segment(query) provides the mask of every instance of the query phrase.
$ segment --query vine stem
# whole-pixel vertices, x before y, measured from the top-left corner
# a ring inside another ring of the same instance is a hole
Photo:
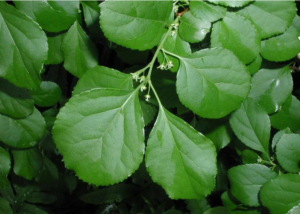
[[[164,44],[166,40],[173,28],[174,24],[178,23],[181,17],[182,16],[177,16],[177,17],[169,27],[168,30],[164,36],[155,52],[153,57],[151,61],[147,67],[149,67],[149,72],[147,76],[149,78],[150,78],[152,73],[153,67],[153,66],[160,51],[163,47]]]

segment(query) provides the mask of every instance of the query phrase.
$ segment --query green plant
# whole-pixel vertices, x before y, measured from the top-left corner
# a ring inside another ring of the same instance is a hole
[[[297,213],[300,209],[300,166],[300,136],[299,89],[297,83],[300,47],[299,35],[300,24],[295,1],[234,1],[202,0],[131,1],[107,0],[100,3],[96,1],[16,1],[12,3],[0,2],[0,192],[0,212],[7,213],[204,213]]]

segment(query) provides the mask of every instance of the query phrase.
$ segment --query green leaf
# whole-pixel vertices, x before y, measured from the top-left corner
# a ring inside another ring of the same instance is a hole
[[[190,12],[186,12],[182,18],[181,17],[179,28],[179,33],[182,39],[188,42],[193,43],[199,42],[203,40],[206,35],[206,34],[210,32],[211,24],[209,21],[204,20],[197,18]]]
[[[198,200],[185,200],[186,206],[187,204],[187,208],[190,212],[190,214],[194,214],[203,213],[210,208],[210,206],[205,198],[204,199]]]
[[[47,46],[47,39],[45,34],[39,26],[38,24],[21,12],[17,10],[12,6],[7,4],[4,2],[0,2],[0,32],[1,30],[0,39],[0,57],[1,61],[0,68],[0,76],[8,80],[16,86],[30,89],[39,87],[41,80],[39,75],[42,68],[43,64],[47,58],[48,47]]]
[[[10,206],[8,201],[3,198],[0,198],[0,213],[7,214],[13,214],[13,212]]]
[[[268,156],[269,145],[270,133],[270,120],[268,115],[266,111],[251,98],[247,98],[242,104],[240,108],[231,115],[230,120],[230,124],[236,136],[247,146],[255,150],[262,152]]]
[[[84,19],[86,25],[91,33],[97,35],[103,35],[103,34],[100,29],[99,24],[99,19],[100,13],[99,2],[95,0],[91,1],[85,1],[84,0],[80,1],[81,4],[83,9]]]
[[[190,55],[192,52],[189,43],[182,40],[180,36],[179,37],[178,32],[176,29],[176,35],[174,36],[170,34],[168,36],[165,41],[163,45],[163,49],[172,53],[176,55],[183,56]],[[164,64],[165,65],[169,62],[167,61],[172,61],[172,62],[174,66],[171,68],[169,69],[173,72],[177,72],[179,67],[179,59],[173,56],[167,56],[161,52],[158,55],[158,60],[160,64]]]
[[[300,185],[299,187],[300,180],[300,176],[295,174],[287,174],[276,177],[276,179],[266,182],[262,187],[260,193],[260,198],[263,205],[268,208],[271,214],[286,213],[295,206],[299,205],[300,201]]]
[[[79,80],[74,89],[73,94],[74,95],[97,88],[109,88],[129,90],[133,89],[132,82],[132,76],[128,74],[125,74],[113,69],[102,66],[96,66],[96,67],[89,69]]]
[[[131,175],[137,169],[143,158],[144,146],[143,125],[142,113],[138,98],[138,88],[134,91],[111,89],[95,89],[72,97],[66,105],[61,109],[53,128],[53,137],[57,147],[63,156],[66,168],[74,170],[79,178],[87,182],[97,185],[108,185],[122,181]]]
[[[215,148],[212,142],[179,118],[167,111],[164,107],[160,106],[159,114],[151,133],[148,141],[145,160],[147,169],[153,181],[159,184],[163,187],[170,198],[175,199],[201,199],[210,193],[215,186],[215,177],[217,172],[216,159],[216,153]]]
[[[14,119],[0,114],[0,141],[12,147],[19,148],[26,148],[35,146],[39,140],[43,137],[46,127],[45,121],[40,112],[36,108],[31,115],[26,118],[22,119]],[[9,127],[6,125],[9,124]]]
[[[298,214],[300,211],[300,205],[294,207],[286,214]]]
[[[64,64],[64,68],[68,71],[75,76],[79,78],[89,69],[95,67],[98,63],[98,53],[96,48],[93,43],[89,38],[81,27],[80,24],[76,21],[67,32],[62,44],[61,49],[63,53],[65,59]]]
[[[61,90],[59,86],[56,83],[52,82],[43,81],[40,86],[40,89],[35,89],[30,91],[30,93],[36,105],[42,107],[48,107],[53,105],[57,103],[59,100],[61,96]]]
[[[262,46],[261,54],[263,58],[268,60],[271,61],[279,62],[289,60],[297,55],[300,51],[300,42],[298,38],[299,34],[299,32],[295,27],[291,26],[281,35],[265,40],[261,42],[261,48]]]
[[[210,2],[221,5],[229,7],[242,7],[250,3],[251,2],[255,1],[253,0],[233,0],[229,1],[219,0],[207,0]]]
[[[57,199],[57,197],[51,194],[46,193],[42,192],[33,192],[29,193],[29,194],[26,199],[27,202],[37,204],[50,204],[54,203]]]
[[[65,33],[56,34],[52,33],[49,33],[47,37],[49,48],[48,53],[48,57],[45,63],[46,65],[53,64],[59,64],[64,60],[62,50],[61,52],[61,47],[63,40],[65,36]]]
[[[226,208],[222,206],[218,206],[218,207],[211,208],[202,214],[222,214],[220,213],[225,214],[230,214],[230,213]]]
[[[289,66],[279,68],[275,69],[262,69],[257,73],[253,76],[251,89],[249,95],[252,98],[267,111],[268,114],[274,113],[280,109],[282,105],[287,99],[290,95],[293,89],[293,82]]]
[[[226,8],[216,5],[212,4],[208,2],[205,2],[201,0],[193,0],[195,1],[190,1],[190,9],[193,14],[198,18],[209,22],[214,22],[224,17],[226,13]]]
[[[268,38],[272,36],[277,35],[284,32],[292,23],[292,21],[296,14],[295,2],[291,1],[275,1],[271,3],[267,1],[255,1],[254,3],[247,6],[238,11],[237,13],[243,16],[252,22],[255,26],[259,32],[262,39]]]
[[[261,48],[260,39],[259,33],[250,21],[241,16],[231,12],[227,12],[223,20],[218,22],[213,25],[211,37],[211,47],[222,47],[232,51],[245,65],[255,60],[259,53]]]
[[[37,176],[39,172],[43,165],[43,158],[41,154],[37,149],[33,148],[34,149],[22,150],[12,150],[13,157],[14,159],[14,164],[13,169],[15,174],[19,176],[23,177],[28,180],[30,180]]]
[[[228,176],[230,183],[231,188],[231,192],[235,198],[236,198],[244,204],[250,206],[256,207],[260,206],[259,201],[258,194],[262,185],[268,181],[277,177],[277,174],[267,167],[262,165],[256,164],[246,164],[248,165],[243,165],[231,168],[228,172]]]
[[[278,142],[284,134],[290,134],[294,133],[289,129],[291,128],[286,128],[280,131],[275,134],[272,140],[272,150],[275,151],[275,148]]]
[[[43,29],[49,32],[59,32],[68,29],[77,18],[78,14],[79,6],[79,1],[76,0],[72,1],[52,1],[44,0],[42,1],[14,1],[17,8],[22,11],[27,15],[40,24]]]
[[[198,115],[205,118],[218,118],[223,117],[239,107],[240,103],[246,98],[250,89],[250,76],[246,70],[245,66],[228,50],[221,48],[215,48],[213,49],[205,49],[186,57],[179,57],[181,62],[177,77],[177,92],[182,103]]]
[[[116,184],[116,185],[108,187],[103,188],[80,196],[80,199],[84,202],[90,204],[103,204],[116,202],[120,202],[132,195],[136,194],[137,189],[134,185],[130,184]]]
[[[248,72],[253,75],[254,74],[259,71],[260,68],[262,63],[262,58],[259,54],[254,61],[247,65]]]
[[[0,170],[0,188],[5,188],[11,184],[7,178],[7,177],[10,171],[11,166],[11,162],[9,153],[1,147],[0,148],[0,163],[1,161]]]
[[[33,113],[34,105],[33,106],[33,101],[30,96],[27,90],[19,88],[7,81],[7,80],[0,78],[0,113],[17,119],[26,117]]]
[[[296,173],[300,172],[300,165],[299,167],[300,159],[300,149],[299,145],[300,141],[300,135],[296,134],[284,134],[280,139],[276,145],[276,156],[281,167],[288,172],[295,173]]]
[[[280,130],[284,129],[288,127],[292,130],[292,131],[297,130],[300,128],[300,111],[299,113],[300,106],[300,102],[296,97],[292,96],[290,96],[282,106],[282,108],[275,114],[270,117],[272,126],[273,127]]]
[[[145,50],[150,49],[157,45],[160,42],[161,38],[166,31],[165,27],[170,24],[170,15],[172,12],[172,1],[161,1],[157,0],[149,1],[126,1],[110,0],[100,4],[101,12],[100,25],[106,37],[111,41],[131,49]]]

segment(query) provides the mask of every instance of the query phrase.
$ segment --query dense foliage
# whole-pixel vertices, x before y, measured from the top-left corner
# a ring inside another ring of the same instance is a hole
[[[126,214],[132,213],[171,214],[189,213],[194,214],[256,214],[260,213],[283,214],[295,214],[300,212],[300,95],[299,82],[300,22],[295,1],[246,1],[198,0],[133,1],[107,0],[103,2],[93,1],[44,1],[0,1],[0,213],[11,214],[113,213]]]

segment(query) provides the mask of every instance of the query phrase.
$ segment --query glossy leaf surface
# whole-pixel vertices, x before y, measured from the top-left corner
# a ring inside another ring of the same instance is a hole
[[[40,84],[41,80],[39,75],[42,68],[43,64],[47,59],[48,46],[47,43],[47,37],[38,24],[21,12],[17,10],[12,6],[8,5],[4,2],[0,2],[0,47],[0,57],[1,61],[0,68],[0,76],[8,80],[15,85],[19,87],[23,87],[28,89],[37,88]]]
[[[240,108],[231,115],[230,120],[230,124],[235,134],[244,144],[253,149],[264,153],[268,154],[269,147],[270,131],[271,127],[270,126],[270,120],[267,112],[252,99],[248,97],[242,104]]]
[[[252,86],[249,95],[251,97],[269,113],[273,113],[279,110],[284,102],[285,102],[290,95],[292,91],[293,87],[293,82],[289,66],[279,68],[275,69],[262,69],[253,76],[252,81]]]
[[[300,202],[300,186],[298,185],[300,181],[300,176],[296,174],[287,174],[276,177],[276,179],[269,181],[262,186],[260,193],[260,197],[263,205],[268,208],[271,214],[286,213],[295,206],[297,206]]]
[[[213,189],[215,185],[214,177],[216,176],[216,155],[215,148],[212,142],[201,134],[196,131],[183,121],[169,112],[161,106],[157,120],[148,140],[145,160],[147,169],[154,182],[160,184],[166,191],[170,198],[177,199],[199,199],[209,194]]]
[[[13,119],[3,115],[0,115],[0,141],[12,147],[19,148],[27,148],[35,146],[39,140],[43,137],[46,127],[45,121],[40,112],[35,108],[33,114],[23,119]],[[7,124],[11,124],[8,127]]]
[[[95,67],[98,63],[98,53],[96,48],[85,32],[81,27],[77,20],[71,27],[68,31],[63,41],[61,48],[65,59],[64,62],[64,68],[75,76],[79,78],[89,69]]]
[[[281,167],[283,167],[287,172],[296,173],[300,172],[299,161],[300,163],[300,151],[299,147],[300,143],[300,135],[296,134],[284,134],[280,139],[276,145],[276,156]]]
[[[251,62],[257,57],[259,53],[261,48],[260,43],[260,37],[258,32],[251,22],[243,17],[234,13],[227,12],[223,20],[216,23],[213,26],[211,38],[211,47],[222,47],[232,51],[245,65]]]
[[[29,93],[25,89],[19,88],[15,86],[6,80],[1,78],[0,79],[0,113],[17,119],[24,118],[28,116],[33,113],[34,108],[33,101],[31,98]]]
[[[166,31],[165,26],[170,24],[170,15],[172,11],[172,1],[160,1],[156,0],[152,1],[125,1],[109,0],[100,5],[101,9],[100,24],[101,28],[108,39],[118,44],[131,49],[146,50],[158,45],[162,36]]]
[[[262,185],[266,182],[277,177],[277,174],[267,167],[257,164],[248,164],[231,168],[228,172],[228,177],[230,181],[231,188],[231,192],[233,195],[235,197],[244,204],[250,206],[259,206],[259,199],[258,194]]]
[[[202,50],[186,57],[180,57],[181,62],[177,77],[177,91],[181,102],[195,113],[205,118],[218,118],[223,117],[239,107],[240,103],[245,99],[248,94],[250,87],[250,76],[246,70],[245,66],[229,51],[221,48],[210,49]]]
[[[137,90],[133,91],[112,89],[96,89],[74,96],[59,113],[53,129],[53,135],[55,143],[62,155],[67,168],[74,170],[79,178],[87,182],[97,185],[108,185],[120,182],[131,175],[138,167],[142,160],[144,149],[144,144],[142,112],[138,99]]]

